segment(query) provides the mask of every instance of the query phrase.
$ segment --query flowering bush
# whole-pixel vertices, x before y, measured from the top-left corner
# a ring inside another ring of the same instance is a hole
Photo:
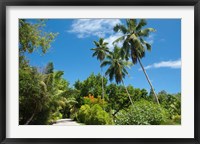
[[[93,95],[89,94],[88,96],[85,96],[83,100],[84,100],[84,104],[87,104],[91,106],[97,104],[101,106],[102,108],[103,106],[106,107],[107,103],[105,100],[101,99],[101,96],[98,96],[96,99]]]

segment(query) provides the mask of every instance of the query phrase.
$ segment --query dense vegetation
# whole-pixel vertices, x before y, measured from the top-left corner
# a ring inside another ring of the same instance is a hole
[[[146,42],[143,38],[149,35],[149,33],[155,31],[154,29],[150,28],[142,29],[142,27],[146,25],[146,21],[142,20],[138,21],[133,19],[127,21],[127,25],[116,25],[113,30],[125,34],[114,42],[114,48],[112,52],[107,47],[108,43],[104,42],[104,38],[100,38],[99,41],[93,41],[96,48],[90,49],[94,52],[93,54],[100,62],[100,67],[106,67],[105,76],[103,71],[98,74],[91,73],[89,77],[82,81],[78,80],[70,87],[68,81],[63,78],[64,71],[55,71],[53,62],[49,62],[43,69],[31,66],[26,56],[27,53],[31,54],[36,50],[45,55],[55,38],[59,34],[44,32],[42,28],[45,26],[45,20],[39,20],[35,23],[31,23],[26,20],[20,19],[19,22],[19,124],[24,125],[24,124],[41,125],[54,123],[56,120],[64,118],[70,118],[84,124],[91,125],[156,125],[181,124],[181,93],[170,94],[165,91],[162,91],[156,94],[145,70],[142,65],[141,60],[145,55],[145,50],[151,50],[151,45]],[[131,85],[125,86],[123,79],[125,78],[128,73],[127,69],[137,63],[139,62],[150,85],[151,89],[149,93],[144,89],[135,88]],[[120,47],[115,45],[118,41],[122,41],[124,46]],[[113,82],[114,79],[116,83]]]

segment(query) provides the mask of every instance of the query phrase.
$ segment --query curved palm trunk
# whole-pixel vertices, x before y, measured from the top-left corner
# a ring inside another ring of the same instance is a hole
[[[122,82],[123,86],[124,86],[129,98],[132,105],[133,107],[133,102],[128,91],[126,86],[125,85],[123,79]]]
[[[37,103],[34,111],[30,118],[28,119],[24,125],[27,125],[31,122],[35,115],[37,111]]]
[[[151,83],[145,69],[144,68],[141,62],[139,57],[138,56],[138,60],[142,69],[149,84],[153,92],[155,97],[158,104],[159,106],[159,101],[157,96]]]

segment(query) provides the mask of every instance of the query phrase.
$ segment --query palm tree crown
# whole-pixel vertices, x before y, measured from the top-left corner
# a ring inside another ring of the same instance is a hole
[[[109,48],[107,47],[108,43],[103,41],[105,40],[102,38],[101,39],[100,37],[99,42],[94,41],[94,43],[96,47],[97,48],[94,48],[90,49],[94,51],[94,52],[92,56],[94,57],[95,55],[99,61],[100,60],[101,63],[105,58],[108,52],[109,52]]]
[[[126,26],[119,24],[114,27],[114,31],[117,32],[122,32],[123,34],[124,35],[118,38],[118,39],[114,41],[114,43],[116,42],[123,41],[123,47],[122,45],[121,55],[128,60],[130,56],[131,57],[134,64],[136,64],[138,60],[138,58],[143,58],[145,55],[145,51],[146,49],[150,51],[151,51],[151,45],[147,42],[143,38],[149,36],[150,32],[154,32],[156,30],[152,28],[148,28],[142,29],[147,24],[146,20],[142,19],[137,23],[137,20],[135,19],[129,19],[127,20],[126,21]]]
[[[101,67],[108,66],[109,66],[106,72],[104,73],[107,75],[109,75],[110,82],[111,81],[115,78],[117,84],[121,83],[123,79],[128,73],[126,69],[128,66],[129,68],[130,63],[122,59],[120,55],[120,48],[116,46],[115,47],[112,53],[111,51],[110,53],[107,57],[107,60],[104,60],[101,65]]]

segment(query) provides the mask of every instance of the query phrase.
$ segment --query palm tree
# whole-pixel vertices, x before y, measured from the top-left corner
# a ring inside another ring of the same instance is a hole
[[[101,67],[108,66],[108,68],[106,72],[104,73],[107,75],[109,75],[109,80],[112,81],[115,77],[115,80],[117,84],[122,83],[125,88],[126,91],[132,105],[133,107],[133,103],[129,93],[126,86],[125,85],[123,80],[128,73],[126,69],[126,67],[129,67],[130,63],[130,62],[123,60],[120,55],[120,48],[116,46],[115,46],[113,51],[112,53],[111,51],[109,55],[107,55],[107,59],[102,62]]]
[[[135,64],[136,64],[138,61],[140,65],[151,88],[152,89],[156,100],[159,105],[159,101],[157,96],[155,92],[151,82],[142,64],[141,59],[145,56],[145,52],[146,50],[151,51],[151,44],[150,44],[144,40],[144,38],[149,36],[150,32],[154,32],[156,30],[152,28],[148,28],[142,29],[147,24],[146,20],[142,19],[137,23],[137,20],[135,19],[127,19],[126,22],[126,26],[122,25],[123,24],[118,24],[114,27],[114,31],[117,32],[121,32],[124,34],[113,42],[114,43],[121,41],[123,42],[123,45],[121,51],[121,56],[127,60],[130,58],[132,59],[132,63]]]
[[[95,48],[90,49],[94,51],[94,52],[92,56],[94,57],[95,56],[98,58],[96,59],[100,61],[100,66],[102,63],[102,62],[105,58],[107,54],[108,52],[109,54],[109,48],[107,47],[108,43],[103,41],[105,40],[102,38],[101,39],[100,37],[99,42],[94,41],[95,46],[97,47]],[[104,79],[103,74],[103,70],[101,66],[102,83],[102,98],[104,102],[104,90],[103,77]]]

